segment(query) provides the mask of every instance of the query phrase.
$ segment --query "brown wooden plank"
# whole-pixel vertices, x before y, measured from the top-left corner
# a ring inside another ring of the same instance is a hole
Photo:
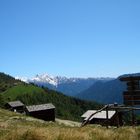
[[[137,96],[135,95],[140,95],[140,90],[135,90],[137,91],[125,91],[124,90],[123,95],[132,95]]]
[[[128,100],[130,101],[124,100],[124,104],[127,105],[140,105],[140,100],[134,100],[136,101]]]
[[[122,81],[127,81],[140,80],[140,76],[127,76],[125,77],[120,77],[119,79]]]
[[[129,86],[128,85],[127,90],[130,91],[135,90],[133,91],[138,90],[140,89],[138,85],[134,85],[136,86],[131,86],[133,87]]]
[[[137,80],[133,81],[131,81],[127,82],[127,86],[138,85],[139,85],[139,81]]]
[[[140,100],[140,95],[134,95],[136,96],[132,95],[134,96],[129,95],[125,95],[123,96],[124,100],[129,100],[127,101],[132,100]]]

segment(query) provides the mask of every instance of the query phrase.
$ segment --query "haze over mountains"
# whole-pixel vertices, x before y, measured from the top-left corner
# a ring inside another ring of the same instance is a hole
[[[113,78],[101,78],[103,77],[99,78],[70,78],[58,76],[51,76],[47,74],[40,74],[42,75],[37,75],[34,77],[30,79],[26,78],[18,78],[28,83],[33,83],[39,86],[42,86],[47,87],[51,89],[59,91],[65,94],[65,95],[74,96],[75,96],[83,91],[87,89],[91,86],[97,82],[104,82],[102,83],[115,79]]]
[[[123,103],[123,92],[125,89],[126,88],[125,83],[123,83],[117,79],[113,79],[115,80],[106,81],[108,82],[103,82],[99,81],[94,84],[84,91],[83,91],[75,96],[81,99],[87,100],[91,100],[90,101],[94,100],[100,103],[104,103],[105,104],[117,102],[118,103]]]

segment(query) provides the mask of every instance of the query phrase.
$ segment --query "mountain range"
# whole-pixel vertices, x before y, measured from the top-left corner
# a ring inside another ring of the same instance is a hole
[[[51,89],[64,93],[65,95],[74,96],[75,96],[81,92],[87,89],[91,86],[97,82],[104,82],[102,83],[115,79],[113,78],[101,78],[103,77],[99,78],[70,78],[58,76],[51,76],[47,74],[40,74],[42,75],[37,75],[34,77],[29,79],[27,78],[21,78],[17,77],[17,79],[20,79],[27,83],[34,83],[36,85],[50,88]]]
[[[94,100],[100,103],[108,104],[116,102],[117,103],[121,103],[119,104],[123,103],[123,92],[126,88],[126,87],[125,83],[120,82],[120,81],[118,78],[116,79],[105,82],[104,83],[99,81],[100,82],[97,82],[84,91],[83,91],[80,93],[76,95],[76,97],[82,99],[86,100],[90,100],[90,101]]]
[[[122,75],[117,78],[70,78],[57,76],[55,77],[47,75],[49,74],[36,75],[34,78],[30,79],[26,79],[26,82],[33,83],[39,86],[42,86],[47,87],[54,90],[59,91],[65,94],[66,95],[73,96],[77,98],[91,101],[95,101],[104,104],[112,103],[116,102],[122,104],[123,102],[123,92],[126,88],[126,84],[120,81],[119,78],[123,76],[136,76],[140,75],[140,73],[136,73],[132,74],[126,74]]]

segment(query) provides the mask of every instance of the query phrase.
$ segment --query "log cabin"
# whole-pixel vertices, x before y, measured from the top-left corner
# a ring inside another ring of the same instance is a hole
[[[104,126],[105,125],[108,123],[108,125],[113,126],[117,126],[119,124],[121,126],[123,125],[122,118],[122,114],[121,112],[117,112],[113,110],[109,110],[111,111],[108,111],[108,120],[107,118],[106,111],[103,111],[99,112],[91,117],[89,120],[89,123],[92,124],[99,124]],[[90,116],[96,112],[98,110],[89,110],[87,111],[81,116],[83,120],[83,122],[87,120]]]
[[[30,106],[26,106],[25,111],[27,115],[40,119],[47,121],[55,121],[55,106],[51,103],[47,103],[49,104],[34,105]]]
[[[20,101],[12,101],[5,104],[6,109],[8,109],[15,112],[23,113],[24,111],[25,105]]]

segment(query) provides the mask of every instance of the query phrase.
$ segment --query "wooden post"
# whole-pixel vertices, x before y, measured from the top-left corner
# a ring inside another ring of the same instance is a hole
[[[132,110],[132,124],[134,127],[135,123],[135,114],[133,108]]]
[[[120,121],[119,116],[118,109],[116,109],[117,121],[117,128],[119,128],[120,124],[119,123]]]
[[[133,96],[135,88],[135,83],[132,79],[131,81],[132,85],[130,86],[132,86],[130,92],[131,90],[131,104],[132,108],[134,107],[134,97]],[[132,124],[134,127],[135,123],[135,117],[134,110],[132,109]]]
[[[108,113],[108,105],[106,108],[106,126],[108,129],[109,124]]]

